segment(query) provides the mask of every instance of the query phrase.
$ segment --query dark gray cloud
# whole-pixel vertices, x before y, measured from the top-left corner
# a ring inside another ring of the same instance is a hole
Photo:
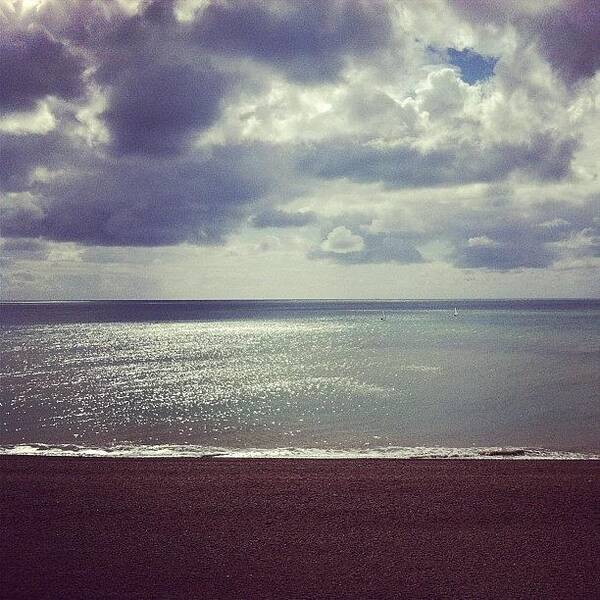
[[[12,75],[8,93],[16,106],[23,107],[23,94],[16,96],[22,86],[33,80],[27,89],[35,84],[41,89],[35,94],[29,93],[34,99],[51,93],[70,98],[81,91],[80,75],[84,66],[90,67],[89,80],[99,85],[107,98],[108,105],[102,116],[112,137],[111,150],[116,154],[168,154],[183,150],[194,133],[212,125],[218,117],[226,94],[231,90],[236,79],[231,70],[225,74],[213,64],[209,55],[191,39],[191,26],[175,20],[173,0],[150,0],[142,4],[142,10],[132,15],[127,14],[118,3],[101,0],[87,1],[67,0],[60,4],[49,3],[42,6],[38,19],[60,42],[41,31],[35,34],[46,39],[50,49],[42,48],[36,53],[20,51],[21,44],[13,39],[6,40],[7,48],[19,58],[14,69],[3,68],[4,62],[0,63],[0,85],[5,71]],[[4,86],[0,86],[0,108],[2,104]],[[67,45],[78,53],[78,59],[67,49]],[[31,74],[23,77],[21,71]],[[37,40],[36,49],[42,44]]]
[[[455,251],[452,258],[455,265],[462,268],[484,268],[490,270],[504,271],[522,268],[544,268],[550,266],[556,259],[558,255],[556,250],[547,246],[531,243],[525,240],[521,243],[497,243],[488,245],[484,243],[462,246]]]
[[[109,108],[102,114],[112,133],[113,150],[118,154],[136,153],[161,154],[177,152],[194,133],[213,124],[219,115],[221,101],[227,87],[227,77],[208,66],[160,64],[150,63],[143,69],[134,68],[122,71],[111,88]]]
[[[83,87],[81,78],[84,67],[84,61],[77,56],[61,41],[53,39],[46,31],[39,29],[22,30],[6,28],[0,32],[0,111],[21,111],[33,108],[38,100],[50,95],[71,99],[82,95]]]
[[[173,12],[173,1],[158,2],[147,3],[145,10],[128,18],[117,15],[115,27],[106,31],[103,37],[96,39],[89,45],[94,53],[97,66],[93,77],[108,93],[108,106],[102,115],[112,135],[112,149],[115,154],[172,154],[184,149],[193,134],[212,125],[219,116],[223,100],[233,83],[233,75],[218,70],[211,62],[209,57],[190,41],[189,26],[176,22]]]
[[[449,258],[456,266],[467,268],[479,268],[502,271],[524,268],[544,268],[551,265],[570,249],[561,248],[560,244],[574,238],[583,231],[591,232],[590,224],[594,222],[594,214],[600,206],[596,197],[590,197],[585,202],[571,203],[567,201],[538,201],[525,209],[520,203],[506,197],[491,195],[486,202],[470,207],[439,209],[437,219],[428,235],[432,239],[447,239],[454,248]],[[580,254],[590,251],[589,247],[575,250]]]
[[[31,173],[36,166],[52,167],[64,166],[65,162],[71,154],[72,150],[67,144],[63,136],[54,132],[45,135],[33,134],[25,136],[0,133],[0,191],[19,191],[31,188]]]
[[[525,173],[542,180],[561,179],[569,173],[571,160],[577,147],[575,138],[555,139],[548,135],[539,135],[526,144],[516,145],[505,144],[486,147],[474,142],[458,142],[454,145],[426,152],[404,145],[384,146],[354,139],[333,140],[297,147],[297,164],[301,171],[318,177],[330,179],[346,177],[355,181],[364,182],[380,181],[390,186],[401,187],[499,181],[516,171]]]
[[[255,228],[271,228],[302,227],[317,222],[317,216],[313,211],[291,212],[273,208],[264,210],[257,214],[251,217],[250,222]]]
[[[474,203],[448,203],[424,202],[422,212],[428,216],[427,222],[416,222],[414,234],[420,243],[439,240],[445,241],[451,249],[446,259],[461,268],[477,268],[502,271],[524,268],[542,268],[550,266],[565,253],[558,243],[563,243],[587,228],[593,223],[595,213],[600,206],[596,197],[591,196],[584,201],[572,202],[566,200],[540,200],[524,204],[516,198],[510,189],[503,190],[501,186],[493,186],[487,196]]]
[[[4,212],[0,230],[2,235],[12,237],[27,236],[100,245],[170,245],[188,241],[200,244],[220,244],[227,233],[246,217],[250,203],[265,194],[270,184],[266,169],[257,169],[260,148],[224,147],[212,150],[211,157],[167,160],[91,158],[93,168],[69,178],[51,181],[38,187],[39,196],[33,201],[10,203]]]
[[[541,52],[558,73],[568,82],[573,83],[583,78],[592,76],[600,67],[600,3],[593,0],[566,0],[554,6],[544,7],[542,2],[532,14],[526,10],[521,10],[517,2],[512,3],[484,0],[450,0],[452,4],[462,13],[477,23],[514,24],[521,33],[525,40],[535,40]]]
[[[390,4],[382,1],[346,0],[327,1],[317,0],[284,0],[277,2],[250,1],[242,3],[230,0],[211,3],[203,12],[195,28],[195,36],[199,45],[209,50],[228,56],[250,57],[284,71],[291,79],[301,82],[315,82],[335,79],[344,66],[346,57],[350,55],[363,55],[386,45],[391,37]]]
[[[600,67],[600,5],[597,1],[589,0],[571,0],[531,23],[530,29],[539,28],[541,49],[550,62],[561,74],[567,80],[573,82],[585,77],[591,77]]]

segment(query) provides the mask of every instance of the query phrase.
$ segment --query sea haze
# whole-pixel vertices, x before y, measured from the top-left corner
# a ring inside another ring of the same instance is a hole
[[[3,453],[146,456],[227,454],[237,456],[533,457],[600,456],[600,300],[459,301],[269,301],[18,303],[0,305],[1,350],[0,443]]]

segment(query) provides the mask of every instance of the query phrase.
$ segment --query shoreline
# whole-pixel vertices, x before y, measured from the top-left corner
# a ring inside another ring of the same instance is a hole
[[[86,458],[0,456],[0,561],[0,587],[12,600],[44,598],[453,598],[592,597],[600,595],[600,511],[600,464],[594,460],[283,459],[187,458]]]
[[[392,446],[352,448],[320,447],[230,447],[187,444],[137,444],[125,443],[103,446],[70,444],[32,443],[0,445],[0,456],[31,456],[65,458],[111,458],[120,459],[177,458],[200,459],[211,458],[246,459],[325,460],[526,460],[600,460],[600,450],[549,449],[540,447],[514,446],[486,446],[456,447],[434,446]]]

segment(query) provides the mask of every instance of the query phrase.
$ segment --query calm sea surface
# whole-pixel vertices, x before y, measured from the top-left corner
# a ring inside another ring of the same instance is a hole
[[[234,455],[327,456],[348,455],[385,456],[570,456],[568,452],[600,455],[600,301],[324,302],[109,302],[0,305],[0,452],[142,455],[228,453]]]

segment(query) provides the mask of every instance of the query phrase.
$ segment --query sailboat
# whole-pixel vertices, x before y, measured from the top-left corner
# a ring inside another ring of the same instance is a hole
[[[457,317],[458,315],[458,311],[456,307],[454,307],[454,317]]]
[[[381,321],[385,321],[386,319],[385,311],[383,310],[382,309],[380,319]]]

